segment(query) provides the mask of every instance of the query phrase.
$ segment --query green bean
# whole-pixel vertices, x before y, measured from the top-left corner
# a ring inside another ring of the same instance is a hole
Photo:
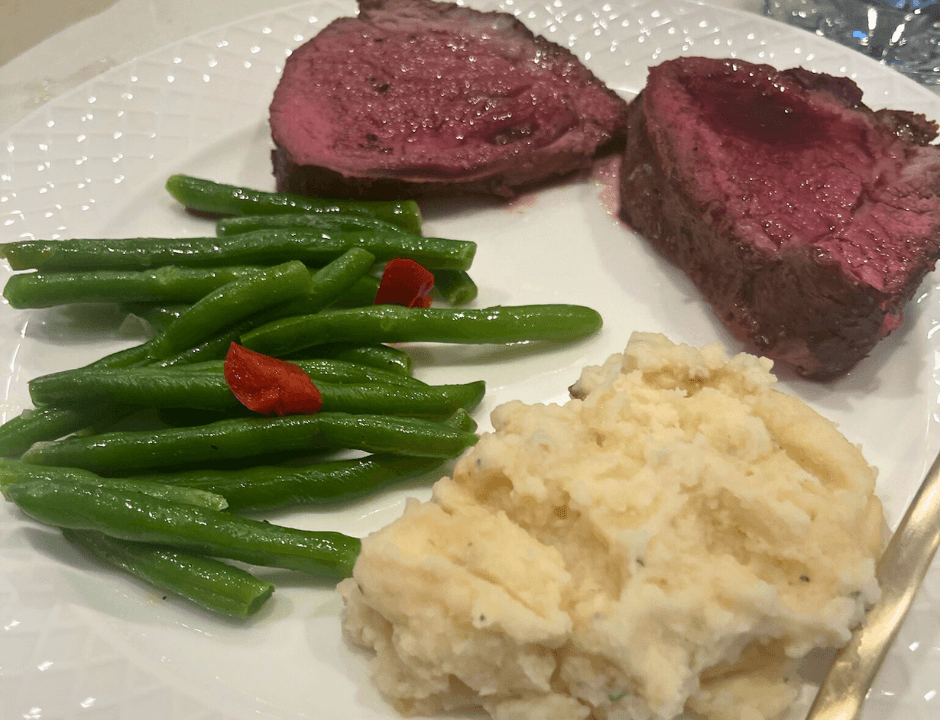
[[[442,459],[387,455],[371,455],[362,458],[318,463],[301,467],[257,466],[236,470],[203,470],[145,476],[144,479],[217,493],[225,497],[232,512],[260,511],[343,502],[358,498],[400,481],[421,476],[440,466]]]
[[[58,377],[67,376],[73,373],[80,374],[91,371],[96,372],[142,366],[151,363],[151,341],[143,343],[109,354],[84,366],[72,369],[54,372],[46,376],[40,376],[36,379],[53,376]]]
[[[168,192],[188,209],[218,215],[251,215],[297,213],[337,213],[366,215],[392,223],[412,232],[419,232],[421,224],[421,215],[417,203],[411,200],[399,201],[356,201],[313,198],[285,193],[270,193],[178,174],[170,177],[165,184]]]
[[[21,414],[0,426],[0,456],[18,456],[37,442],[53,440],[90,427],[102,428],[113,424],[127,415],[129,409],[116,407],[99,402],[86,402],[79,406],[42,407],[24,410]],[[91,368],[104,369],[130,367],[149,360],[149,342],[109,354],[77,370],[60,371],[64,373],[76,372]]]
[[[256,326],[288,315],[299,310],[315,312],[327,306],[356,284],[358,280],[372,265],[375,256],[358,248],[353,248],[314,273],[310,281],[309,291],[303,298],[294,298],[299,302],[288,301],[252,315],[196,345],[164,359],[157,364],[163,367],[176,366],[223,358],[231,345],[246,331]],[[234,302],[230,296],[227,301]]]
[[[257,326],[257,314],[239,322],[206,339],[200,343],[161,360],[151,361],[152,367],[165,368],[178,368],[194,364],[221,360],[225,357],[232,343],[238,341],[243,333]]]
[[[156,359],[163,359],[180,352],[198,343],[252,315],[271,308],[309,293],[311,286],[311,277],[309,271],[303,263],[292,261],[229,282],[207,295],[192,306],[155,338],[151,347],[151,355]]]
[[[403,232],[393,225],[375,219],[349,215],[267,215],[225,218],[217,221],[217,236],[226,236],[268,229],[305,228],[335,231],[371,230],[385,232]],[[436,293],[452,305],[463,305],[473,301],[477,297],[478,289],[475,283],[464,270],[439,270],[434,272]],[[372,304],[378,287],[378,278],[374,280],[375,289],[369,289],[369,297],[367,301],[356,303],[360,305]]]
[[[274,584],[259,579],[247,571],[219,560],[167,548],[112,538],[99,532],[65,529],[62,534],[68,541],[83,548],[99,559],[157,588],[180,596],[211,612],[243,619],[254,615],[271,596],[274,590]]]
[[[150,468],[179,467],[198,463],[251,457],[260,454],[336,448],[430,457],[455,457],[477,440],[475,435],[453,429],[439,422],[415,418],[321,412],[315,415],[301,415],[272,418],[230,419],[194,427],[105,433],[91,438],[71,437],[54,442],[36,444],[23,454],[22,461],[38,464],[85,468],[104,475],[119,475]]]
[[[299,312],[316,312],[326,307],[358,285],[374,262],[374,256],[359,248],[352,248],[312,275],[309,292],[306,296],[289,301],[250,316],[201,343],[162,360],[158,364],[163,367],[175,366],[216,359],[223,358],[232,342],[237,341],[242,334],[255,326]],[[381,360],[396,368],[405,364],[405,358],[399,353],[392,359],[394,352],[390,350],[382,353],[382,358],[374,357],[380,353],[372,351],[362,364],[376,364]]]
[[[58,482],[65,481],[83,483],[108,489],[142,492],[152,496],[184,504],[196,505],[217,510],[225,510],[228,506],[226,499],[217,493],[147,480],[131,482],[123,479],[105,478],[83,469],[77,468],[44,466],[9,460],[0,460],[0,490],[16,482],[33,481]]]
[[[317,314],[288,318],[270,323],[247,332],[240,338],[243,345],[256,351],[275,356],[282,356],[321,343],[344,342],[406,342],[425,341],[449,343],[513,343],[527,341],[568,342],[588,336],[598,331],[602,323],[600,315],[592,309],[582,306],[556,305],[502,306],[479,309],[408,308],[394,305],[387,305],[345,310],[330,310]]]
[[[0,425],[0,456],[7,457],[19,456],[36,443],[58,439],[88,427],[93,421],[103,426],[110,425],[126,416],[126,410],[112,408],[100,403],[94,403],[90,405],[86,403],[82,406],[58,407],[47,407],[25,410],[19,415]]]
[[[443,421],[445,425],[467,432],[475,433],[478,428],[478,424],[468,412],[463,409],[459,409],[448,418]]]
[[[64,405],[98,401],[154,408],[190,408],[216,411],[235,416],[249,413],[230,390],[221,368],[216,371],[193,372],[184,366],[180,370],[148,367],[114,370],[93,370],[44,376],[31,381],[29,386],[34,405]],[[310,372],[318,364],[308,362],[302,364],[322,394],[322,410],[326,412],[389,414],[429,417],[445,417],[460,407],[472,409],[482,400],[485,388],[483,381],[463,384],[430,386],[397,376],[393,384],[362,380],[350,382],[349,376],[327,371],[327,379]],[[357,375],[368,376],[363,370]]]
[[[239,416],[246,417],[248,413],[228,412],[187,408],[174,407],[157,409],[157,416],[162,426],[173,428],[191,427],[205,425]],[[231,466],[239,469],[245,466],[245,462],[234,461]],[[252,464],[265,464],[266,461],[253,457]],[[310,455],[308,453],[297,453],[292,455],[302,459]],[[276,464],[283,458],[278,457],[279,459],[270,461]],[[214,462],[210,467],[219,467]],[[286,455],[283,460],[287,460]]]
[[[344,343],[335,343],[313,346],[306,351],[284,358],[293,362],[302,364],[306,361],[321,360],[340,361],[370,367],[399,375],[403,378],[411,378],[413,360],[409,354],[403,350],[385,345],[356,345]],[[236,329],[241,326],[246,331],[254,326],[250,323],[245,323],[172,359],[156,363],[160,367],[180,367],[192,364],[209,363],[223,358],[232,342],[238,342],[243,331]]]
[[[338,412],[354,414],[381,414],[442,419],[460,408],[473,411],[479,404],[485,395],[485,383],[481,381],[458,384],[449,384],[421,386],[391,386],[379,384],[332,384],[316,380],[316,385],[322,396],[322,412]]]
[[[311,288],[307,294],[271,308],[253,319],[254,324],[262,324],[291,315],[317,313],[353,289],[372,268],[376,259],[373,254],[360,248],[351,248],[324,267],[314,273],[311,279]]]
[[[129,315],[135,316],[144,321],[158,334],[164,330],[173,321],[189,308],[189,304],[162,305],[143,303],[124,303],[121,308]]]
[[[392,386],[381,384],[330,384],[323,382],[315,382],[322,395],[322,412],[340,412],[356,414],[382,414],[439,419],[447,416],[459,409],[473,410],[479,405],[485,394],[485,381],[476,381],[467,383],[420,386]]]
[[[379,287],[380,281],[378,278],[371,275],[364,275],[356,281],[356,283],[336,299],[331,305],[331,307],[359,307],[368,306],[373,304]]]
[[[296,355],[286,355],[290,359],[298,363],[298,358],[307,358],[312,357],[341,360],[374,367],[403,375],[411,375],[413,368],[413,359],[406,351],[383,344],[355,344],[339,342],[312,346]]]
[[[94,530],[119,539],[165,545],[200,554],[237,560],[251,564],[298,570],[321,578],[338,579],[349,575],[361,545],[358,539],[334,532],[312,532],[281,526],[195,506],[175,503],[138,492],[106,489],[82,483],[64,482],[28,481],[10,484],[3,494],[26,514],[43,523],[76,530]]]
[[[367,231],[387,233],[399,233],[409,231],[400,226],[372,217],[362,215],[335,213],[303,214],[292,213],[279,215],[259,215],[222,218],[216,222],[216,236],[226,236],[266,229],[300,228],[329,231]],[[409,232],[418,233],[421,228],[415,227]]]
[[[433,273],[435,281],[434,290],[447,302],[453,305],[459,306],[467,304],[475,300],[478,294],[478,287],[466,271],[456,270],[439,270]]]
[[[86,366],[88,368],[94,367],[99,368],[113,368],[128,367],[144,363],[150,360],[150,342],[149,341],[118,351],[117,351],[96,360]]]
[[[394,483],[430,472],[440,466],[441,458],[421,458],[380,454],[354,459],[320,463],[299,467],[285,467],[278,465],[261,465],[233,470],[225,470],[216,468],[147,475],[140,478],[127,478],[132,482],[140,479],[169,484],[176,484],[220,494],[227,499],[231,511],[255,511],[347,501]],[[443,423],[453,428],[468,432],[476,432],[477,424],[465,410],[458,410]]]
[[[382,383],[393,386],[420,387],[428,387],[428,384],[412,376],[404,374],[397,370],[393,371],[365,364],[330,358],[305,358],[290,361],[302,368],[307,374],[318,380],[331,383],[358,384]],[[173,368],[174,372],[217,374],[221,375],[224,369],[224,361],[212,360]]]
[[[109,425],[128,414],[125,408],[109,408],[100,403],[78,407],[63,407],[28,410],[0,426],[0,456],[19,456],[35,443],[60,438],[87,427],[96,418],[103,418]],[[307,310],[326,306],[356,284],[371,265],[371,255],[355,247],[315,273],[310,281],[310,293],[305,301]],[[183,349],[160,360],[158,364],[165,367],[224,357],[231,343],[257,323],[278,316],[256,313],[254,321],[250,318],[218,333],[193,347]],[[153,352],[158,338],[97,361],[93,365],[121,367],[141,362],[167,351]],[[380,367],[410,370],[410,359],[403,353],[390,348],[382,350],[360,350],[353,353],[367,364],[375,364]]]
[[[13,274],[6,283],[3,294],[12,307],[21,309],[50,307],[72,303],[125,302],[193,303],[227,283],[260,272],[264,267],[240,266],[213,268],[194,268],[165,266],[150,270],[95,270],[71,272],[37,272]]]
[[[65,405],[27,409],[17,416],[0,425],[0,457],[20,456],[34,444],[54,440],[86,430],[98,432],[113,425],[135,411],[135,408],[94,401],[75,405]],[[223,358],[231,343],[237,340],[242,332],[252,326],[246,324],[230,329],[228,337],[220,336],[159,363],[160,367],[176,366],[196,361]],[[80,374],[89,368],[106,369],[127,367],[140,364],[145,360],[151,363],[149,342],[111,354],[82,368],[50,374],[56,376],[67,376],[72,373]]]
[[[242,333],[256,326],[249,319],[243,321],[212,336],[200,343],[161,360],[151,362],[152,366],[161,368],[180,367],[196,363],[223,359],[226,355],[232,342],[238,342]]]
[[[97,401],[79,406],[37,408],[24,410],[21,414],[0,425],[0,456],[19,456],[37,442],[55,440],[93,425],[107,427],[127,415],[126,409],[110,407]],[[93,362],[85,367],[106,368],[117,368],[135,365],[149,358],[149,343],[145,343],[107,355]]]
[[[326,282],[339,283],[340,279],[336,277],[328,278],[321,274],[326,268],[314,272],[314,280],[309,298],[304,300],[305,314],[330,306],[335,307],[360,307],[374,304],[374,300],[379,286],[379,279],[373,276],[364,274],[353,281],[342,292],[339,286],[330,287]],[[141,302],[125,303],[121,306],[126,313],[140,318],[155,328],[163,329],[189,307],[182,304],[168,305]],[[338,263],[354,252],[363,254],[358,256],[360,261],[364,256],[373,257],[368,252],[355,249],[333,262]],[[350,271],[351,264],[345,268],[350,272],[358,272],[359,268]],[[290,312],[290,308],[286,308],[285,316]],[[343,279],[343,287],[348,279]]]
[[[165,426],[178,428],[203,425],[229,418],[217,412],[178,408],[167,408],[158,411],[158,417]],[[282,453],[265,456],[253,456],[252,465],[282,465],[299,461],[303,464],[309,464],[312,457],[309,450],[292,452],[288,454]],[[475,433],[477,424],[465,409],[461,408],[443,422],[453,428]],[[190,469],[200,468],[246,470],[246,462],[235,460],[194,466]],[[464,421],[457,423],[453,422],[453,417],[460,417]],[[324,457],[330,454],[327,450],[319,454]]]
[[[369,253],[357,248],[348,252],[324,268],[314,271],[310,294],[303,302],[304,314],[318,311],[328,306],[357,307],[373,304],[379,284],[379,278],[366,274],[371,268],[371,263],[366,267],[366,258],[375,258]],[[186,310],[189,305],[161,305],[143,302],[123,303],[123,308],[127,313],[141,318],[153,327],[162,329]],[[284,315],[289,314],[291,308],[285,308]],[[361,272],[361,276],[355,277]]]
[[[0,257],[6,258],[13,270],[34,268],[46,271],[108,269],[141,270],[166,265],[182,267],[211,267],[229,265],[269,265],[297,260],[312,266],[324,265],[355,246],[374,254],[380,262],[401,256],[413,259],[432,271],[440,269],[466,270],[471,266],[477,245],[472,242],[398,233],[383,234],[362,232],[345,233],[307,232],[274,229],[225,237],[94,239],[77,238],[58,241],[28,240],[0,244]]]

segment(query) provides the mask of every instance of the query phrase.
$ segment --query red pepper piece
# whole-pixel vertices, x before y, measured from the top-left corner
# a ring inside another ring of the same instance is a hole
[[[375,300],[375,305],[386,304],[393,304],[414,307],[428,308],[431,304],[430,293],[434,285],[434,275],[418,263],[410,259],[404,258],[395,258],[386,263],[378,291]]]
[[[239,402],[255,412],[267,415],[306,414],[318,412],[323,404],[321,394],[307,374],[298,365],[250,350],[233,342],[230,346],[224,364],[224,374],[227,384]]]

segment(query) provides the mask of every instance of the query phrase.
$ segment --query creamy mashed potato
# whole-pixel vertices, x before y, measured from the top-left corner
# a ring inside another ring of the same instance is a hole
[[[716,720],[759,720],[778,716],[794,699],[799,684],[793,663],[814,647],[842,645],[878,593],[873,567],[881,545],[882,508],[874,493],[875,473],[857,449],[829,422],[799,400],[775,390],[770,362],[743,353],[729,359],[718,345],[700,349],[674,344],[661,335],[635,334],[623,354],[584,371],[565,406],[507,403],[493,411],[494,433],[487,434],[456,464],[454,476],[436,482],[430,503],[409,502],[402,518],[365,539],[353,576],[339,586],[346,604],[344,630],[353,642],[375,649],[374,681],[402,712],[423,714],[463,707],[484,707],[496,720],[668,719],[684,711]]]

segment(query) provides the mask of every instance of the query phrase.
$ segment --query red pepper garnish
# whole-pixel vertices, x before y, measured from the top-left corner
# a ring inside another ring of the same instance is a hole
[[[230,346],[224,364],[224,374],[226,382],[234,395],[243,405],[256,412],[267,415],[301,414],[318,412],[323,404],[321,394],[308,375],[298,365],[250,350],[233,342]]]
[[[410,259],[398,258],[387,262],[384,269],[380,285],[375,300],[375,305],[386,304],[393,304],[414,307],[428,308],[431,304],[430,293],[434,285],[434,275],[418,263]]]

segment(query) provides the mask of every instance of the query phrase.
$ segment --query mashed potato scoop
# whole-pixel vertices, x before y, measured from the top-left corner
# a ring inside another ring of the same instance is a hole
[[[812,648],[842,646],[879,594],[874,567],[881,547],[882,507],[874,493],[875,473],[856,446],[804,402],[776,390],[770,361],[742,353],[730,358],[717,344],[700,349],[673,343],[661,335],[636,333],[623,353],[584,370],[565,405],[529,405],[511,401],[492,412],[493,430],[459,460],[452,476],[436,482],[430,502],[409,501],[402,518],[365,539],[353,576],[339,586],[345,602],[344,631],[354,643],[375,649],[373,672],[378,688],[405,714],[483,707],[495,720],[668,720],[685,711],[716,720],[771,720],[792,704],[801,687],[794,667]]]

